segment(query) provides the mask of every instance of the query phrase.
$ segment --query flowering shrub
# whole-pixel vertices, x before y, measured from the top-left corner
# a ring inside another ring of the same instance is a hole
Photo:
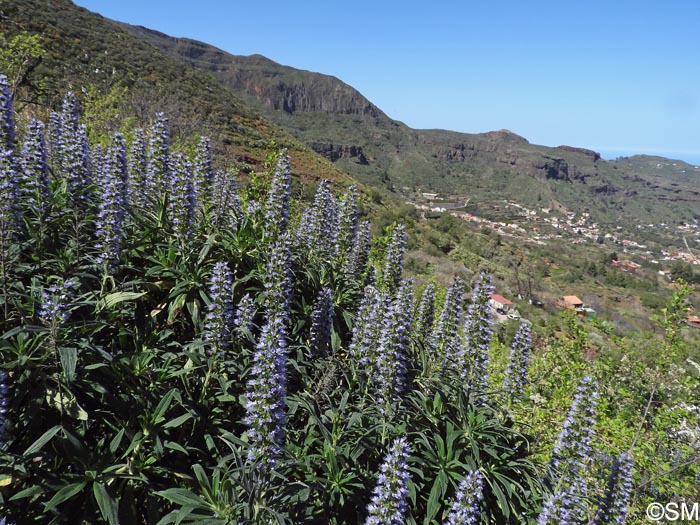
[[[480,523],[480,512],[479,505],[483,495],[483,475],[478,471],[472,471],[461,482],[455,495],[453,503],[445,525],[473,525]]]
[[[280,152],[268,173],[252,175],[270,184],[236,181],[236,168],[220,169],[207,138],[185,148],[172,146],[166,117],[158,113],[147,130],[113,136],[89,147],[75,97],[69,94],[46,125],[34,119],[18,134],[5,78],[0,76],[0,269],[2,292],[0,335],[0,517],[8,523],[338,523],[580,523],[584,514],[599,523],[621,523],[634,514],[636,480],[632,460],[640,445],[603,474],[599,451],[606,444],[595,435],[597,387],[593,379],[559,388],[551,406],[571,405],[569,416],[535,400],[549,396],[548,377],[526,372],[551,363],[549,352],[540,357],[524,324],[515,336],[509,362],[493,375],[495,342],[488,305],[492,278],[480,274],[465,315],[466,280],[456,278],[445,294],[438,285],[428,285],[415,309],[414,282],[403,275],[407,229],[396,225],[387,244],[373,243],[369,222],[358,220],[362,194],[352,186],[337,200],[331,183],[322,181],[309,208],[291,200],[292,165],[288,151]],[[518,422],[523,410],[543,421],[535,430],[560,428],[560,439],[535,441]],[[600,365],[581,361],[576,368],[603,377]],[[500,407],[492,393],[503,389],[512,402]],[[506,376],[502,386],[490,378]]]
[[[408,485],[409,475],[408,464],[409,446],[404,438],[398,438],[392,445],[390,450],[381,466],[377,485],[374,490],[371,502],[368,507],[368,517],[366,521],[366,525],[399,525],[405,522],[405,516],[407,508]]]
[[[510,355],[506,371],[503,385],[503,389],[509,397],[513,404],[522,400],[524,389],[527,383],[527,372],[532,344],[529,323],[522,323],[520,327],[516,333],[512,343]]]

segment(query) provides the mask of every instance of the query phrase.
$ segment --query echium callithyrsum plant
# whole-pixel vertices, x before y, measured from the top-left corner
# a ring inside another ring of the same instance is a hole
[[[401,284],[395,299],[387,308],[381,330],[379,345],[376,352],[376,357],[372,367],[372,381],[376,390],[377,402],[383,414],[391,404],[396,401],[399,394],[403,391],[405,386],[408,355],[409,335],[411,331],[413,310],[413,289],[411,280],[404,280]]]
[[[20,189],[14,154],[14,143],[15,135],[12,100],[6,75],[0,75],[0,258],[3,265],[3,279],[5,279],[5,267],[9,251],[10,242],[15,233],[19,229],[20,223],[19,209],[18,205],[20,194]]]
[[[128,165],[129,181],[130,201],[141,206],[145,205],[151,189],[152,183],[148,178],[148,154],[146,146],[146,139],[143,129],[139,128],[134,131],[132,141],[129,150],[129,160]]]
[[[95,233],[98,241],[96,247],[98,251],[97,262],[106,266],[107,269],[114,269],[119,261],[124,235],[123,224],[127,213],[128,201],[128,172],[126,154],[126,146],[123,136],[117,133],[113,138],[113,143],[102,163],[98,167],[97,171],[99,179],[98,190],[99,199]]]
[[[289,155],[286,150],[280,153],[278,159],[269,191],[265,209],[264,223],[266,233],[272,234],[273,238],[286,232],[288,224],[289,216],[291,189],[291,167]]]
[[[68,91],[64,98],[61,113],[58,123],[59,129],[56,133],[55,142],[52,146],[56,151],[58,163],[53,166],[57,169],[59,176],[65,180],[74,206],[79,209],[85,209],[91,197],[90,192],[92,181],[92,164],[85,125],[78,121],[79,116],[78,103],[74,94]]]
[[[193,231],[197,204],[194,179],[191,164],[187,158],[181,155],[177,155],[173,160],[172,179],[172,191],[169,203],[170,216],[173,224],[174,231],[181,240],[188,241]]]
[[[466,382],[475,395],[475,399],[483,403],[486,399],[488,384],[488,364],[492,332],[491,312],[489,302],[493,289],[490,276],[483,271],[475,286],[472,298],[472,302],[469,306],[465,322],[463,344],[457,355],[457,363],[460,381]]]
[[[524,395],[524,389],[527,383],[527,373],[531,348],[531,337],[530,324],[523,322],[515,335],[511,346],[511,350],[503,384],[503,389],[506,394],[512,403],[516,403],[522,400]]]
[[[320,357],[328,354],[330,347],[334,313],[333,302],[333,292],[330,288],[324,287],[320,292],[312,312],[310,333],[309,340],[309,349],[312,357]]]
[[[201,137],[198,143],[193,161],[193,169],[194,191],[197,198],[200,202],[208,202],[213,181],[214,175],[214,167],[212,153],[211,142],[208,137]]]
[[[45,141],[44,124],[39,120],[31,119],[24,140],[20,158],[21,172],[21,189],[23,196],[23,201],[30,212],[43,221],[48,213],[51,196],[50,182],[48,174],[48,170]]]
[[[632,489],[632,472],[634,464],[631,456],[627,453],[622,453],[618,458],[613,461],[611,473],[608,479],[608,484],[595,518],[594,525],[625,525],[628,512],[628,504]]]
[[[264,305],[266,314],[268,318],[279,317],[286,321],[289,317],[289,309],[292,286],[291,254],[289,238],[287,233],[278,239],[273,245],[269,253],[264,280],[265,291],[264,294]]]
[[[60,163],[60,154],[63,148],[63,139],[61,117],[60,113],[52,111],[49,116],[47,130],[47,155],[49,162],[53,167],[55,171]]]
[[[170,144],[168,120],[163,113],[156,113],[150,132],[149,142],[147,175],[144,179],[144,183],[143,190],[146,195],[153,193],[155,198],[169,197],[173,192],[173,180],[170,155]]]
[[[564,422],[552,454],[551,465],[554,471],[555,479],[562,479],[573,478],[582,473],[585,467],[592,459],[593,452],[592,448],[597,402],[599,396],[596,382],[586,375],[582,380],[575,393],[571,408]]]
[[[0,73],[0,150],[13,150],[15,143],[15,131],[12,96],[7,76]]]
[[[434,346],[438,355],[442,357],[442,369],[451,369],[454,365],[447,361],[454,358],[459,342],[458,329],[462,320],[464,293],[464,282],[457,276],[448,288],[436,327],[431,338],[431,342]]]
[[[425,287],[418,309],[414,326],[414,336],[415,340],[422,343],[427,349],[430,345],[430,339],[433,327],[435,315],[435,285],[431,283]]]
[[[233,170],[229,171],[217,170],[215,173],[210,194],[211,217],[210,222],[215,226],[222,231],[233,231],[242,217],[242,208],[236,184],[236,172]]]
[[[239,337],[247,337],[252,331],[254,318],[256,311],[255,303],[252,297],[248,294],[247,294],[241,298],[235,311],[233,324],[235,334]]]
[[[381,324],[386,306],[386,300],[373,286],[365,287],[364,295],[354,319],[352,330],[352,339],[349,348],[349,356],[355,367],[356,376],[361,371],[364,375],[376,358],[379,344]]]
[[[3,448],[6,442],[6,436],[9,423],[7,420],[7,416],[9,403],[9,396],[8,375],[5,371],[0,371],[0,449]]]
[[[71,279],[55,281],[52,285],[44,287],[41,294],[40,309],[38,313],[39,318],[43,325],[49,328],[54,328],[68,321],[70,314],[69,308],[72,300],[77,283]]]
[[[449,512],[445,525],[476,525],[480,523],[480,504],[483,497],[483,476],[480,471],[476,470],[468,473],[462,480],[459,485]]]
[[[371,502],[368,506],[368,516],[365,525],[403,525],[407,508],[408,484],[410,478],[408,460],[410,449],[406,440],[403,436],[394,441],[380,468],[380,472],[377,483],[372,496]]]
[[[537,521],[537,525],[582,525],[586,523],[584,501],[582,495],[583,491],[582,486],[583,482],[582,478],[577,477],[570,485],[561,486],[552,494],[546,500]]]
[[[329,259],[335,256],[337,229],[337,204],[330,190],[328,181],[324,179],[319,184],[312,204],[303,216],[297,231],[297,244],[310,248],[320,259]]]
[[[358,193],[357,186],[351,185],[345,194],[340,198],[338,206],[338,229],[336,237],[336,244],[335,251],[337,255],[344,259],[348,254],[357,231],[359,214],[357,201],[358,199]]]
[[[404,260],[406,247],[406,236],[404,224],[397,224],[393,231],[386,252],[383,277],[383,281],[388,291],[392,292],[398,289],[403,271]]]
[[[16,170],[15,169],[15,160],[11,150],[3,149],[0,152],[0,260],[3,266],[3,280],[7,272],[5,267],[9,264],[9,258],[10,246],[15,235],[19,231],[17,202],[19,201],[19,184]]]
[[[247,438],[249,444],[248,459],[258,463],[265,469],[274,469],[278,462],[284,438],[286,384],[287,336],[284,319],[279,316],[272,316],[262,330],[254,354],[251,378],[248,382],[246,397],[246,414],[244,422],[248,427]]]
[[[210,301],[205,321],[203,337],[208,355],[218,355],[230,346],[233,326],[232,275],[226,262],[219,262],[214,265],[208,288]]]
[[[369,258],[371,243],[371,229],[369,221],[363,221],[359,226],[352,241],[347,258],[346,258],[342,267],[342,273],[354,280],[358,281],[365,272]]]

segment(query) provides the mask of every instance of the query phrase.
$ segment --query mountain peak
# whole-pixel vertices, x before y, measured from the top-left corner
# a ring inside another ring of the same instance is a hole
[[[487,132],[483,134],[485,137],[499,141],[525,144],[529,144],[529,141],[523,137],[507,129],[498,130]]]

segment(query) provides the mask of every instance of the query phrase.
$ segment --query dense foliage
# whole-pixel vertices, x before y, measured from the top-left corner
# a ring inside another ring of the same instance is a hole
[[[451,523],[624,523],[633,499],[664,496],[663,483],[673,479],[677,497],[691,497],[698,446],[679,433],[668,450],[638,451],[641,446],[665,445],[663,427],[684,421],[692,435],[694,406],[665,412],[671,401],[699,394],[697,376],[683,376],[683,392],[673,392],[666,368],[656,368],[652,388],[607,361],[584,360],[585,335],[572,319],[569,334],[541,345],[546,351],[533,360],[530,327],[523,324],[508,351],[494,332],[487,299],[492,290],[488,273],[478,275],[469,301],[465,282],[457,277],[445,295],[430,285],[419,291],[403,273],[407,237],[401,224],[388,230],[385,238],[372,242],[368,223],[360,221],[356,188],[337,198],[325,180],[307,209],[291,197],[290,158],[282,151],[270,171],[246,187],[239,187],[234,170],[216,170],[206,138],[189,155],[171,146],[167,117],[155,114],[151,127],[127,139],[115,133],[107,145],[91,144],[71,93],[47,123],[32,121],[23,133],[17,133],[6,79],[0,76],[0,274],[2,290],[0,337],[0,507],[6,523]],[[667,318],[665,348],[678,353],[677,319]],[[611,409],[614,385],[640,389]],[[599,440],[594,429],[597,419],[609,424]],[[649,400],[638,428],[635,409]],[[668,473],[660,468],[666,458],[677,462]]]

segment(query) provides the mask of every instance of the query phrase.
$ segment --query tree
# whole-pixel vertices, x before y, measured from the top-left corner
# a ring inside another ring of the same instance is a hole
[[[25,32],[21,32],[8,39],[6,35],[0,33],[0,71],[7,75],[10,84],[10,88],[13,98],[15,98],[18,90],[24,86],[32,86],[28,79],[30,74],[39,63],[45,52],[39,35]],[[41,87],[34,84],[33,89],[38,89]]]
[[[681,260],[675,260],[670,269],[673,280],[677,280],[682,279],[689,283],[696,283],[700,281],[700,277],[695,274],[691,265]]]

